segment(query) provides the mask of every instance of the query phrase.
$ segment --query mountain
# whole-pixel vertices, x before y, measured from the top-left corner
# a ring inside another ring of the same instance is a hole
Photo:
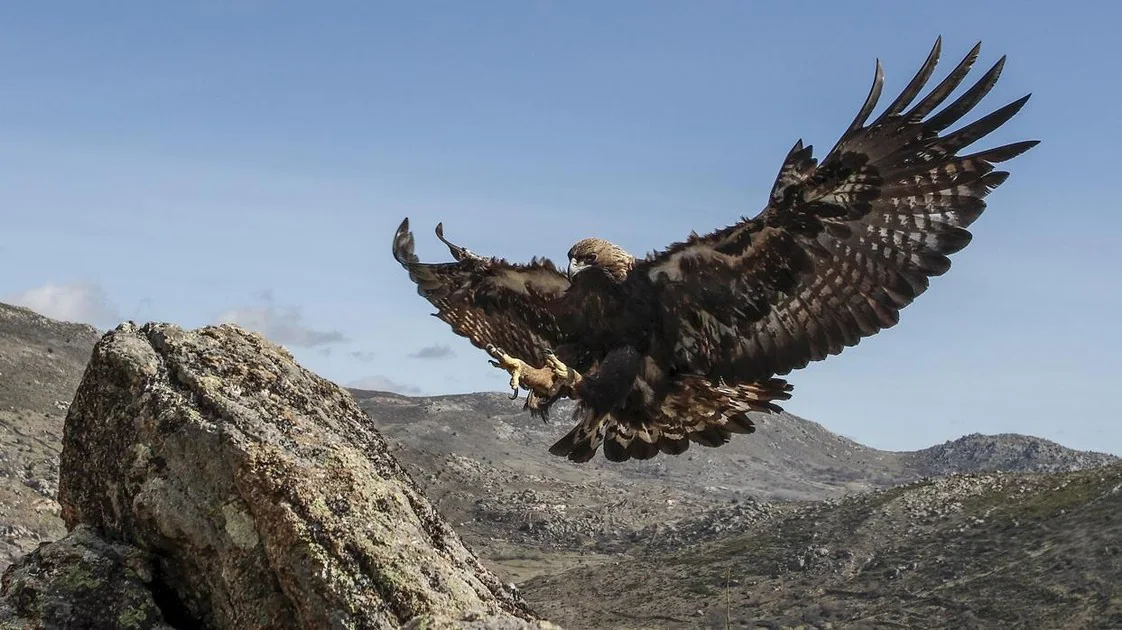
[[[734,436],[731,442],[715,449],[694,445],[683,456],[613,463],[598,457],[583,465],[547,454],[547,448],[570,428],[571,404],[558,403],[547,424],[522,411],[522,403],[496,393],[412,398],[389,393],[350,390],[383,433],[408,449],[444,455],[458,454],[525,474],[547,475],[564,482],[599,480],[616,484],[653,483],[725,498],[744,497],[772,500],[817,500],[914,481],[922,477],[960,472],[1013,471],[1059,472],[1104,465],[1119,460],[1113,455],[1072,450],[1042,438],[1011,434],[988,436],[976,434],[918,451],[902,452],[884,451],[868,447],[829,431],[820,424],[788,414],[753,416],[758,430],[752,435]]]
[[[1116,457],[1101,453],[1074,450],[1045,439],[1017,434],[984,435],[975,433],[935,446],[909,453],[903,453],[902,458],[907,466],[923,476],[940,476],[963,472],[1008,471],[1033,472],[1067,472],[1101,466],[1117,461]]]

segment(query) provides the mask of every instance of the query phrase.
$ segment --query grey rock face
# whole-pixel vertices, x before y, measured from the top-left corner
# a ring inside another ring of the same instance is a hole
[[[97,346],[67,417],[63,442],[59,499],[67,526],[92,525],[111,540],[129,543],[153,557],[153,578],[189,621],[212,627],[236,628],[253,627],[399,627],[424,614],[452,618],[479,615],[518,624],[535,616],[485,568],[423,497],[347,392],[298,366],[286,351],[232,325],[185,331],[172,325],[126,323],[104,337]]]
[[[62,540],[44,545],[8,568],[0,585],[0,628],[82,628],[171,630],[148,588],[152,578],[148,556],[133,548],[106,542],[87,526],[79,526]]]

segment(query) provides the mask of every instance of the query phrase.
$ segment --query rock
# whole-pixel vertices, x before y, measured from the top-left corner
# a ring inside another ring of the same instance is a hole
[[[111,544],[99,537],[87,526],[79,526],[61,540],[44,545],[7,568],[0,584],[0,628],[90,628],[169,629],[148,585],[152,578],[149,560],[142,551],[123,545]]]
[[[216,627],[396,628],[429,614],[451,619],[474,615],[515,624],[536,619],[526,605],[478,561],[419,491],[349,394],[297,365],[287,352],[258,336],[229,325],[186,331],[171,325],[125,323],[105,336],[98,344],[68,414],[64,432],[59,499],[67,526],[92,525],[110,540],[128,543],[152,555],[153,586],[164,593],[183,624]]]

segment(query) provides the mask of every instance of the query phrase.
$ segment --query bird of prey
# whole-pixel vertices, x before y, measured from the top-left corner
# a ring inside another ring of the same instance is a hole
[[[693,442],[712,447],[726,443],[732,434],[755,431],[749,412],[778,412],[776,401],[790,399],[791,386],[780,376],[832,355],[898,322],[900,311],[928,288],[930,278],[948,272],[951,256],[972,240],[967,229],[987,207],[984,198],[1009,176],[994,166],[1024,153],[1038,141],[1023,141],[960,155],[961,151],[1007,122],[1029,100],[1027,95],[952,131],[947,129],[968,114],[993,87],[1003,69],[1004,57],[952,102],[940,108],[969,72],[981,49],[978,43],[934,88],[913,104],[934,72],[941,50],[941,37],[914,78],[877,117],[868,122],[882,92],[883,72],[878,59],[871,91],[851,124],[819,163],[800,139],[786,155],[762,212],[705,235],[696,234],[640,259],[605,239],[586,238],[571,246],[566,271],[541,258],[522,265],[476,254],[445,239],[441,224],[435,230],[455,261],[422,264],[414,253],[414,240],[406,218],[394,237],[393,254],[443,321],[493,357],[492,364],[509,372],[516,398],[519,386],[527,389],[526,408],[542,418],[561,397],[576,400],[575,427],[549,450],[578,463],[590,460],[602,444],[606,460],[648,459],[660,453],[681,454]]]

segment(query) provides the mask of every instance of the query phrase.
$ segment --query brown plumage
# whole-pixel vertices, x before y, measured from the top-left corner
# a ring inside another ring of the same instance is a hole
[[[812,156],[812,148],[798,141],[785,158],[763,212],[728,227],[678,243],[640,260],[603,239],[583,239],[570,249],[567,274],[545,259],[521,265],[475,255],[445,240],[456,262],[430,265],[417,261],[407,220],[398,228],[393,252],[443,320],[478,347],[487,348],[517,384],[531,388],[526,407],[543,416],[561,396],[577,400],[577,426],[549,450],[576,461],[588,461],[603,444],[605,457],[614,461],[685,452],[691,442],[713,447],[727,442],[731,434],[754,431],[748,412],[777,412],[775,401],[789,399],[791,387],[778,377],[838,352],[899,321],[899,312],[928,288],[929,278],[947,272],[951,255],[970,243],[969,225],[985,210],[985,197],[1009,176],[994,166],[1029,150],[1036,141],[1018,142],[959,156],[959,152],[1007,122],[1028,101],[1026,96],[953,131],[945,131],[972,110],[994,85],[1004,65],[1004,57],[952,103],[937,110],[963,80],[980,53],[977,45],[936,87],[909,109],[934,71],[941,45],[938,40],[922,67],[905,89],[874,121],[868,122],[881,94],[883,75],[878,61],[872,90],[853,122],[820,164]]]

